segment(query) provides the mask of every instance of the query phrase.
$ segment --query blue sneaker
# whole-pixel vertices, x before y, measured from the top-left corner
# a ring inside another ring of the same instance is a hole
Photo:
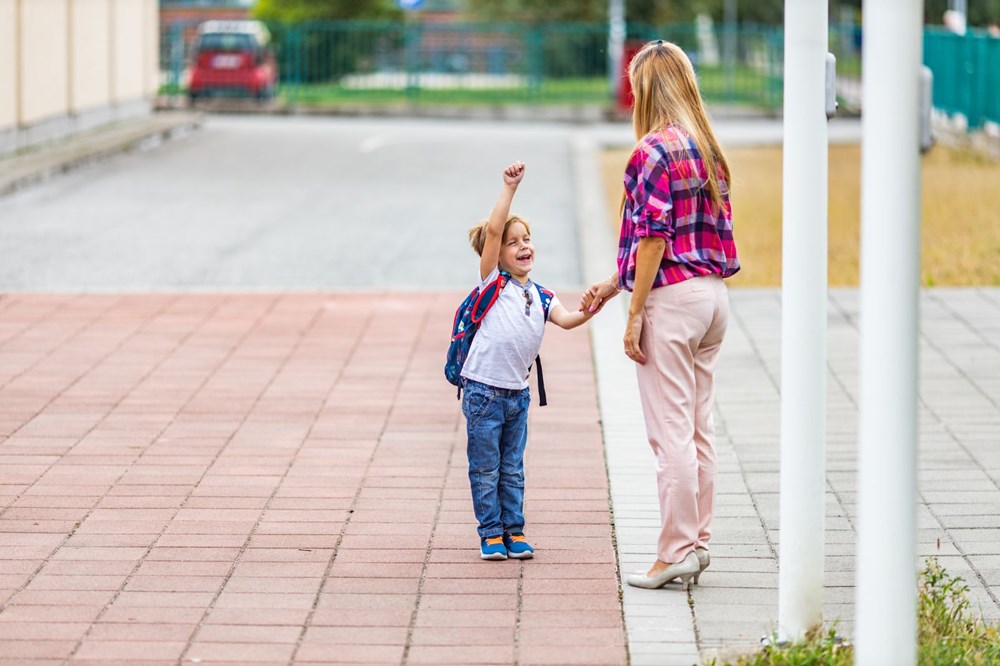
[[[481,542],[481,559],[486,560],[505,560],[508,556],[508,552],[505,546],[503,537],[493,537],[489,538],[483,538]]]
[[[509,557],[515,559],[531,559],[534,553],[534,549],[527,541],[523,533],[517,532],[505,535],[504,541]]]

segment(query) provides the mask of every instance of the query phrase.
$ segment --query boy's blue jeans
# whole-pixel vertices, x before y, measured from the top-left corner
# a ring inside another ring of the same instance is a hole
[[[527,438],[527,420],[530,397],[530,389],[514,390],[498,388],[466,379],[462,408],[467,421],[469,474],[475,515],[479,523],[478,532],[481,538],[499,537],[506,533],[523,531],[524,472],[523,459]]]

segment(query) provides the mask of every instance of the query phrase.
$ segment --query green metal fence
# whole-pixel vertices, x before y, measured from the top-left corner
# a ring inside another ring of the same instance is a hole
[[[281,81],[280,95],[295,105],[401,102],[420,104],[613,104],[607,54],[608,30],[606,24],[546,24],[534,26],[515,24],[429,24],[349,21],[270,25]],[[702,92],[708,102],[746,105],[776,111],[781,105],[783,52],[782,29],[772,26],[742,25],[729,27],[684,24],[653,26],[630,24],[626,49],[629,54],[648,40],[660,38],[676,42],[686,50],[697,69]],[[196,25],[165,25],[161,52],[164,94],[184,94]],[[831,47],[838,57],[840,69],[847,77],[860,77],[859,41],[851,27],[831,30]]]
[[[957,35],[941,29],[927,29],[924,34],[924,62],[934,73],[933,92],[934,107],[949,114],[961,114],[966,117],[971,128],[981,127],[986,122],[1000,123],[1000,39],[992,37],[984,32],[970,32],[965,35]]]
[[[605,99],[607,92],[606,66],[598,56],[607,40],[606,31],[586,26],[559,25],[546,28],[528,28],[512,25],[436,25],[341,22],[333,23],[313,23],[275,28],[276,41],[283,49],[286,96],[293,102],[305,104],[316,103],[406,101],[421,103],[481,104],[486,103],[589,103]]]

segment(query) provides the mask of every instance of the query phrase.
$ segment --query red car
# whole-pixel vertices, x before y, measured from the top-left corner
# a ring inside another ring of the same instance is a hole
[[[258,21],[207,21],[200,26],[192,60],[188,89],[188,98],[193,101],[201,97],[217,95],[224,96],[250,96],[263,100],[273,97],[278,81],[278,69],[270,43],[270,35],[266,27]]]

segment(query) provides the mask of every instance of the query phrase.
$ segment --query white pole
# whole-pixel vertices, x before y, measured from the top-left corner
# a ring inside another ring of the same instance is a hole
[[[609,84],[613,99],[617,101],[623,82],[623,72],[624,46],[626,34],[625,9],[624,0],[609,0],[609,33],[608,50]]]
[[[922,0],[867,0],[863,7],[863,39],[862,200],[859,386],[860,410],[859,434],[858,531],[856,593],[856,663],[860,665],[912,664],[916,662],[916,515],[917,342],[920,241],[919,85],[922,55]]]
[[[785,4],[784,89],[784,119],[781,388],[780,572],[779,577],[779,641],[801,641],[809,630],[822,624],[825,511],[826,341],[827,311],[827,160],[828,131],[825,110],[826,55],[828,51],[828,10],[826,0],[788,0]]]

